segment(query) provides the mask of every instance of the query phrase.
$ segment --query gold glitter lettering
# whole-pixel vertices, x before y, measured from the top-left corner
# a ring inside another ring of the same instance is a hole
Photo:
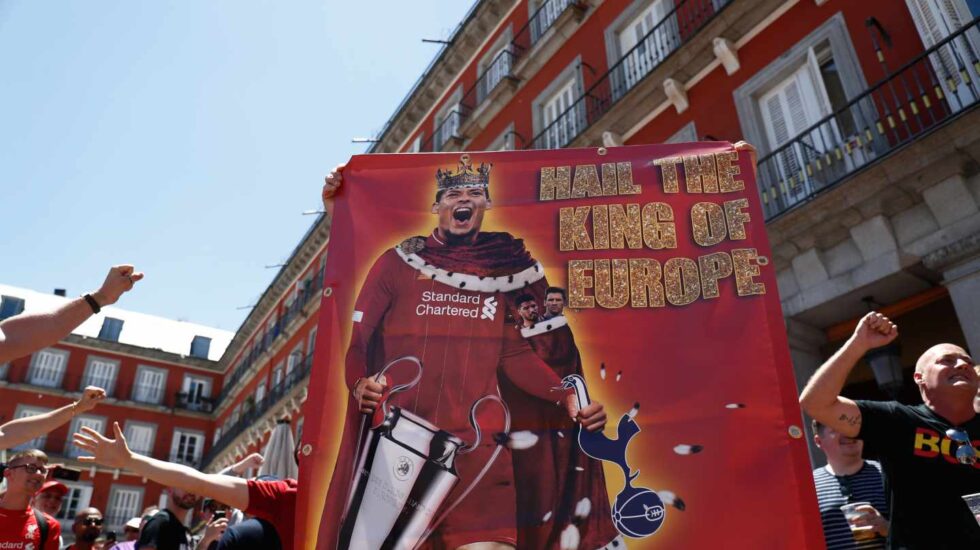
[[[654,159],[653,164],[660,167],[662,184],[664,193],[679,193],[679,182],[677,166],[682,162],[681,157],[667,157],[660,159]]]
[[[598,197],[603,195],[603,191],[599,180],[599,176],[595,165],[580,165],[575,167],[574,176],[572,184],[571,194],[571,198]]]
[[[758,257],[756,248],[748,248],[746,249],[735,249],[731,252],[734,264],[734,272],[736,281],[737,293],[740,296],[757,295],[766,294],[765,283],[757,282],[753,278],[760,276],[760,270],[757,261]]]
[[[586,294],[586,289],[593,287],[593,277],[585,272],[593,269],[593,262],[590,260],[572,260],[568,262],[569,307],[574,308],[595,308],[594,298]]]
[[[592,250],[593,248],[585,224],[590,212],[590,207],[586,206],[578,207],[565,207],[560,209],[559,214],[559,223],[560,235],[559,242],[561,251],[584,250]]]
[[[727,252],[717,252],[711,254],[700,256],[698,260],[701,275],[702,295],[704,299],[718,298],[720,294],[718,280],[732,275],[733,271],[733,261]]]
[[[654,250],[677,247],[677,241],[675,224],[673,223],[674,217],[672,209],[668,203],[652,202],[644,205],[642,209],[643,240],[647,247]]]
[[[696,243],[702,246],[713,246],[724,240],[727,234],[727,229],[724,212],[720,205],[709,202],[702,202],[694,205],[691,210],[693,237]]]
[[[620,195],[641,194],[641,189],[639,185],[634,184],[632,172],[632,167],[630,162],[621,162],[617,164],[617,177],[619,192]]]
[[[737,164],[738,159],[738,155],[737,151],[733,151],[714,154],[717,167],[719,190],[723,193],[741,191],[745,189],[745,185],[743,180],[733,177],[740,174],[740,168]]]
[[[616,165],[613,163],[602,163],[602,186],[604,195],[609,196],[613,196],[617,194],[617,180]]]
[[[684,156],[683,160],[685,173],[686,187],[688,193],[718,193],[718,184],[714,156],[710,154],[706,155],[700,155]]]
[[[624,249],[624,238],[630,249],[640,249],[643,244],[643,228],[641,213],[639,204],[627,204],[625,210],[622,204],[610,204],[609,209],[610,234],[609,239],[611,248]],[[598,232],[595,239],[598,241]],[[595,212],[593,216],[595,221]]]
[[[609,209],[607,205],[593,205],[592,210],[593,238],[594,248],[598,250],[610,248],[610,232]]]
[[[697,263],[689,258],[678,257],[669,259],[664,265],[663,272],[664,284],[667,301],[673,305],[678,306],[688,305],[696,300],[701,293],[700,280]]]
[[[543,201],[569,198],[570,192],[571,168],[567,166],[559,167],[542,167],[541,170],[539,188],[539,200]]]
[[[745,224],[751,221],[750,213],[742,211],[749,207],[748,199],[743,198],[724,202],[725,215],[727,222],[729,237],[732,240],[743,240],[747,238],[745,228]]]
[[[631,307],[665,307],[664,287],[661,280],[662,276],[661,266],[658,261],[646,258],[629,259],[629,273],[631,288]]]
[[[621,308],[627,305],[630,297],[628,260],[624,259],[615,259],[611,260],[605,259],[595,259],[594,264],[595,294],[595,300],[598,305],[604,308],[611,309]]]

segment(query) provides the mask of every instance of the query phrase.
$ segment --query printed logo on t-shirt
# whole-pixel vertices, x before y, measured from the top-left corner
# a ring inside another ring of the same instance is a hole
[[[927,428],[920,427],[916,429],[914,442],[913,455],[925,458],[936,458],[940,456],[948,462],[963,467],[957,460],[955,456],[956,450],[960,444],[934,430]],[[980,447],[980,440],[974,440],[972,444],[976,447]],[[980,468],[980,463],[972,465],[975,468]]]
[[[415,310],[417,316],[439,316],[458,317],[485,320],[494,320],[497,308],[497,300],[493,295],[483,300],[480,293],[427,291],[421,292],[420,301]]]

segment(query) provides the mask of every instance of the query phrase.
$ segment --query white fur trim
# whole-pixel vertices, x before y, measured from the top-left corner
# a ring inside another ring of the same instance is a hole
[[[567,319],[562,315],[545,320],[539,321],[532,327],[527,327],[521,328],[521,333],[522,337],[527,338],[542,334],[562,327],[567,326]]]
[[[424,259],[416,254],[407,254],[396,246],[395,250],[401,259],[416,270],[430,278],[445,285],[458,289],[487,293],[498,292],[507,292],[523,288],[541,280],[544,276],[544,268],[540,262],[536,262],[533,266],[512,275],[493,277],[481,277],[474,275],[451,272],[427,263]]]

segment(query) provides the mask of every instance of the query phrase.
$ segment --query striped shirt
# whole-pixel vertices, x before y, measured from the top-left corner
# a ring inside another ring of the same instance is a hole
[[[884,491],[880,463],[867,460],[856,474],[838,477],[832,474],[824,467],[813,470],[814,480],[825,538],[828,550],[861,549],[885,549],[886,539],[880,536],[864,541],[855,541],[840,507],[846,504],[856,502],[868,502],[885,517],[889,517],[888,503]]]

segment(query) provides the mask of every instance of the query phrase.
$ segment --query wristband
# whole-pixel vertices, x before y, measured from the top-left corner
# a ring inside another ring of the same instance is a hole
[[[94,314],[100,313],[101,307],[91,294],[85,294],[83,297],[88,304],[92,310]]]

